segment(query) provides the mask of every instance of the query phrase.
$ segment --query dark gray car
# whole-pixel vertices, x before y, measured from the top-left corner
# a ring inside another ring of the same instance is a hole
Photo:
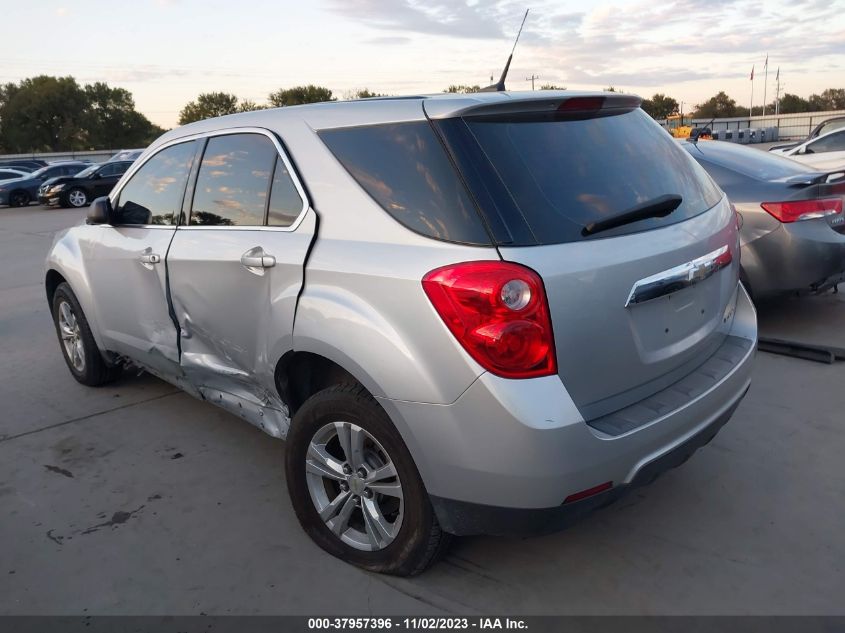
[[[684,141],[680,144],[704,167],[736,207],[741,219],[741,277],[746,287],[755,299],[787,292],[824,289],[845,279],[845,216],[842,211],[845,194],[845,178],[828,182],[833,177],[791,160],[759,150],[716,141],[701,141],[697,143]]]

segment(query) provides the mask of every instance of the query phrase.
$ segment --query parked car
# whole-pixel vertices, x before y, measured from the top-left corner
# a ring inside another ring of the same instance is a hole
[[[740,239],[742,246],[741,279],[755,300],[782,293],[825,289],[845,280],[845,214],[843,210],[845,195],[845,177],[830,183],[830,174],[815,171],[799,163],[771,153],[729,143],[703,141],[698,143],[682,142],[684,149],[704,167],[736,207],[741,219]]]
[[[110,158],[107,162],[120,161],[133,161],[140,157],[144,150],[145,149],[134,149],[132,150],[120,150]]]
[[[39,159],[5,159],[0,161],[0,167],[10,167],[23,170],[29,172],[31,172],[47,165],[46,161]]]
[[[28,172],[27,172],[12,168],[0,166],[0,181],[16,179],[21,178],[28,176]]]
[[[845,116],[841,116],[828,119],[818,124],[804,140],[796,141],[775,145],[769,148],[769,151],[784,150],[791,149],[795,147],[832,131],[845,128]]]
[[[95,386],[114,378],[122,362],[133,363],[286,441],[286,481],[294,509],[305,531],[327,552],[370,570],[398,574],[419,573],[445,548],[450,534],[537,533],[559,529],[688,458],[726,423],[748,388],[756,340],[755,308],[739,283],[738,219],[724,195],[700,167],[639,108],[640,99],[622,94],[546,92],[490,93],[331,103],[258,111],[197,122],[164,134],[126,174],[108,196],[92,202],[87,223],[59,233],[47,259],[46,288],[64,358],[76,381]]]
[[[8,205],[14,207],[26,206],[37,197],[38,188],[47,179],[58,176],[72,175],[87,167],[88,163],[76,161],[66,161],[52,163],[20,178],[0,183],[0,205]]]
[[[824,171],[837,170],[845,170],[845,129],[839,129],[827,133],[812,140],[807,141],[789,149],[773,150],[773,154],[784,156],[809,166],[815,169]]]
[[[57,177],[45,182],[38,190],[38,200],[41,204],[77,207],[87,206],[94,198],[107,195],[133,162],[131,161],[110,161],[99,165],[95,164],[72,176]]]

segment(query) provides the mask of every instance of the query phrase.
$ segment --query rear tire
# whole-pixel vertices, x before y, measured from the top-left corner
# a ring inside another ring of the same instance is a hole
[[[120,374],[120,368],[107,365],[94,339],[88,322],[75,295],[67,283],[63,282],[57,288],[53,296],[52,309],[54,323],[64,359],[73,377],[82,384],[89,386],[99,386],[112,381]]]
[[[293,419],[287,441],[286,470],[287,486],[295,512],[304,530],[322,549],[336,557],[370,571],[403,576],[415,575],[423,571],[445,552],[451,537],[440,528],[422,481],[410,453],[386,413],[372,396],[359,384],[342,384],[330,387],[310,397],[299,409]],[[355,437],[360,438],[359,451],[354,447]],[[379,472],[392,472],[394,476],[378,476]]]
[[[31,195],[26,191],[20,190],[18,191],[14,191],[10,194],[9,201],[9,207],[24,207],[29,205],[31,200]]]

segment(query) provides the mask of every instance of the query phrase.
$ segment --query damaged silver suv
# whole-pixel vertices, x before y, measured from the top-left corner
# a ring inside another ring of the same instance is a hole
[[[198,122],[169,132],[148,148],[107,197],[93,202],[87,223],[59,234],[47,260],[46,289],[65,361],[78,382],[93,386],[108,382],[127,361],[286,440],[286,479],[294,510],[307,533],[327,552],[370,570],[404,575],[420,572],[444,550],[451,535],[534,533],[556,530],[685,460],[727,421],[748,389],[757,333],[754,309],[739,281],[737,217],[722,193],[696,163],[641,110],[636,97],[605,93],[499,93],[336,102],[246,113]]]

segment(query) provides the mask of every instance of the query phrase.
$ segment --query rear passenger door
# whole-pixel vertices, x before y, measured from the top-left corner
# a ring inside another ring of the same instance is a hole
[[[251,411],[280,406],[274,383],[275,363],[290,346],[296,301],[302,284],[305,256],[314,236],[316,215],[307,206],[305,194],[278,139],[266,130],[253,129],[209,136],[195,175],[195,184],[186,222],[178,227],[167,258],[172,305],[180,329],[181,363],[186,378],[209,399],[225,406],[243,406]]]

